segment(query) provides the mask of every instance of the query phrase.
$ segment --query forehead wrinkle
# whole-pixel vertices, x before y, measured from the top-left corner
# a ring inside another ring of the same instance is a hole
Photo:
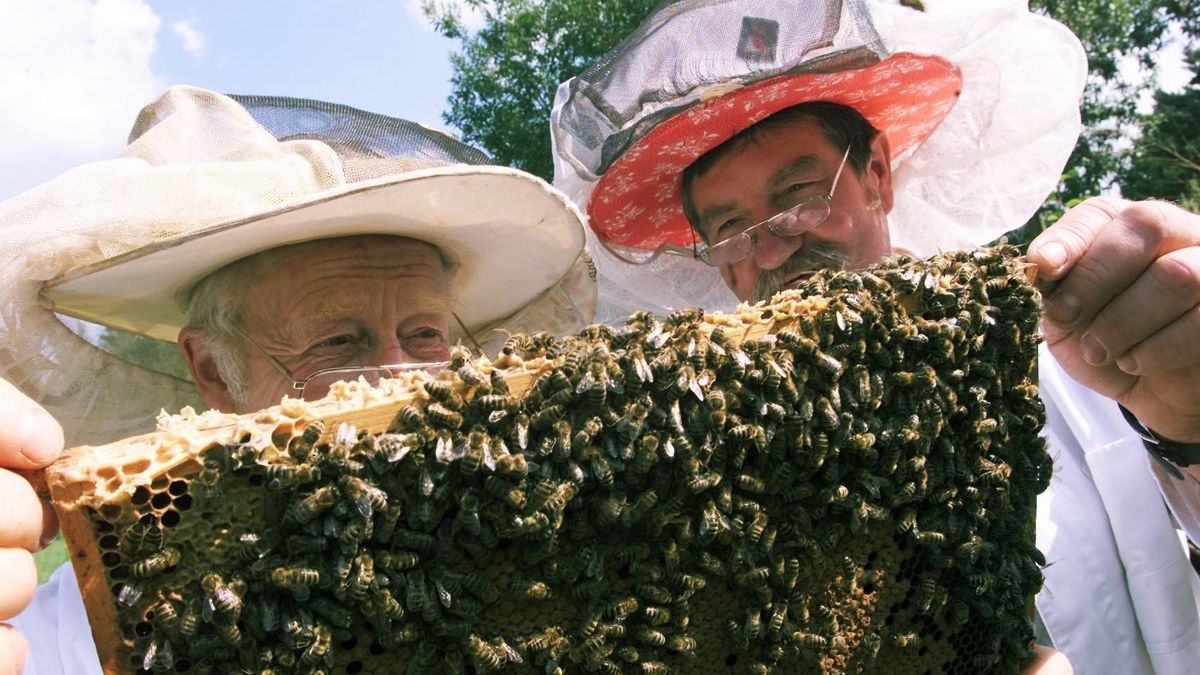
[[[820,165],[822,161],[815,155],[804,155],[797,158],[771,175],[767,183],[771,189],[776,189],[795,175],[800,173],[807,172]]]

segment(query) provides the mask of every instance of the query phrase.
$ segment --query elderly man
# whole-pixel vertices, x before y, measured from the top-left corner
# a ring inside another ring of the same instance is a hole
[[[516,330],[575,331],[590,319],[595,300],[580,216],[564,197],[533,175],[485,164],[484,154],[451,138],[408,122],[321,102],[259,97],[226,97],[196,89],[177,87],[143,110],[122,159],[86,166],[0,206],[0,223],[18,232],[18,243],[8,243],[0,274],[7,281],[3,373],[55,414],[0,379],[0,484],[7,512],[0,522],[0,620],[15,617],[13,626],[0,625],[0,672],[69,673],[100,672],[86,617],[70,565],[34,593],[36,577],[30,554],[54,534],[53,514],[15,471],[40,467],[53,460],[63,446],[63,420],[68,437],[97,442],[131,432],[128,420],[149,420],[159,408],[175,409],[191,400],[180,385],[101,352],[65,329],[49,309],[125,331],[178,343],[195,387],[206,406],[225,412],[250,412],[278,403],[283,396],[320,399],[334,381],[439,365],[464,328],[493,342]]]
[[[557,184],[587,207],[602,278],[626,280],[626,290],[606,293],[606,302],[724,302],[723,293],[695,271],[709,265],[738,300],[761,300],[819,267],[860,268],[897,251],[927,254],[946,248],[981,244],[1026,221],[1054,184],[1078,133],[1076,102],[1086,70],[1077,39],[1056,23],[1029,14],[1022,3],[1002,1],[953,6],[927,2],[927,13],[888,4],[834,0],[829,2],[700,2],[660,9],[619,49],[559,90],[553,119]],[[1050,489],[1039,499],[1037,541],[1049,560],[1037,606],[1050,640],[1081,672],[1192,673],[1200,659],[1197,583],[1161,495],[1193,538],[1199,537],[1200,464],[1200,309],[1200,218],[1164,203],[1131,204],[1105,197],[1074,208],[1030,245],[1029,259],[1055,288],[1046,295],[1044,330],[1051,357],[1042,358],[1040,379],[1055,470]]]

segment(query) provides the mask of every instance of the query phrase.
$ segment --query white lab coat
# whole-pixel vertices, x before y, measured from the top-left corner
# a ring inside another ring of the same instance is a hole
[[[1040,385],[1048,416],[1046,431],[1055,466],[1050,488],[1038,498],[1037,544],[1047,557],[1046,583],[1035,604],[1057,649],[1066,653],[1078,675],[1135,675],[1142,673],[1193,675],[1200,672],[1200,581],[1187,560],[1185,549],[1163,502],[1165,494],[1184,529],[1200,538],[1200,481],[1180,483],[1161,471],[1162,493],[1142,443],[1121,417],[1114,403],[1073,382],[1043,349],[1040,365]],[[12,622],[30,639],[27,675],[81,675],[101,672],[72,569],[65,565],[37,593],[31,606]]]

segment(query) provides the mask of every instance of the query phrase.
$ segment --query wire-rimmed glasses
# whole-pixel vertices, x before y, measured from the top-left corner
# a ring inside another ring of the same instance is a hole
[[[414,362],[401,364],[346,366],[321,369],[302,379],[295,377],[289,369],[255,342],[236,324],[231,324],[232,331],[248,344],[289,382],[296,393],[296,397],[310,402],[319,400],[325,397],[335,383],[362,379],[371,386],[376,386],[384,379],[394,378],[406,373],[422,370],[431,375],[435,375],[447,366],[450,361]],[[471,333],[455,313],[455,319],[473,345],[483,354],[482,349]]]
[[[777,236],[786,237],[797,236],[820,226],[831,213],[831,202],[848,158],[851,147],[847,147],[836,172],[828,194],[806,198],[785,210],[765,220],[747,227],[709,246],[689,248],[672,244],[663,244],[651,251],[607,243],[601,240],[602,245],[613,255],[624,262],[636,265],[648,264],[663,254],[694,258],[714,267],[730,265],[740,261],[752,253],[757,242],[755,231],[764,225]]]

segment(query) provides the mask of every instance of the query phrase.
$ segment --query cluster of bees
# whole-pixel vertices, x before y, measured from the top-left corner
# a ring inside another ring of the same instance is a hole
[[[124,507],[94,512],[132,672],[251,672],[471,672],[1017,672],[1033,641],[1027,606],[1041,584],[1041,557],[1032,542],[1034,496],[1047,486],[1051,464],[1038,433],[1044,417],[1034,382],[1038,298],[1010,249],[987,249],[917,261],[898,261],[857,273],[821,272],[800,289],[729,316],[682,310],[662,319],[638,312],[619,328],[596,324],[573,337],[514,335],[492,364],[459,353],[382,435],[312,423],[273,446],[223,445],[204,450],[193,472]],[[513,392],[508,375],[541,363],[528,390]],[[752,327],[772,324],[769,335],[749,339]]]

